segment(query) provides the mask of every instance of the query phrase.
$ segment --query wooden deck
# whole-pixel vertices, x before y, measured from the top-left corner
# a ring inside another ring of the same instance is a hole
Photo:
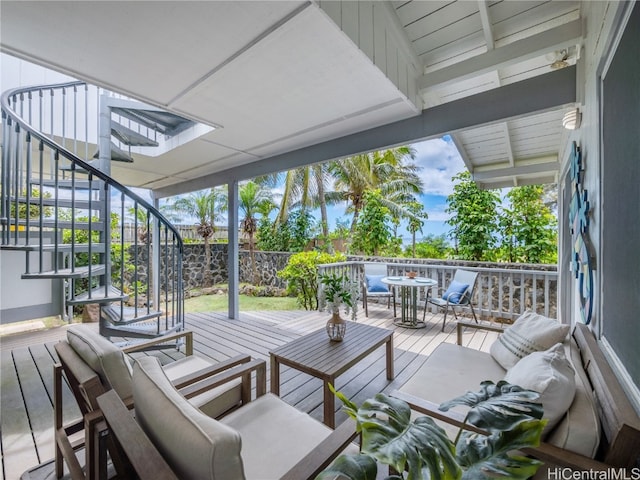
[[[54,455],[53,412],[53,364],[57,358],[53,344],[65,337],[67,326],[45,331],[10,336],[0,339],[1,355],[1,423],[2,479],[17,480],[25,470],[52,459]],[[248,354],[255,358],[269,360],[269,351],[305,334],[323,327],[327,319],[327,313],[301,311],[278,312],[242,312],[240,320],[229,320],[224,313],[201,313],[187,314],[187,327],[194,331],[194,349],[196,354],[219,362],[240,353]],[[361,311],[357,321],[394,330],[395,380],[387,380],[385,370],[385,347],[381,347],[339,377],[335,386],[358,403],[381,391],[388,392],[401,386],[423,363],[436,346],[442,342],[456,343],[455,322],[449,322],[444,332],[440,331],[441,317],[427,315],[427,328],[414,330],[393,326],[391,310],[371,304],[369,308],[369,319]],[[323,394],[321,381],[287,367],[281,367],[281,398],[322,422],[323,412]],[[464,344],[477,349],[487,350],[495,338],[495,334],[475,331],[465,334]],[[72,407],[65,409],[65,422],[79,416],[70,392],[66,392],[67,404]],[[339,410],[336,414],[336,424],[341,423],[347,416]],[[164,361],[172,360],[165,354],[159,353]],[[340,410],[339,401],[335,409]]]

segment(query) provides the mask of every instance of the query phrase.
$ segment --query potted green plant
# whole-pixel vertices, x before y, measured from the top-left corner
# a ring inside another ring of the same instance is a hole
[[[343,307],[346,315],[351,314],[351,319],[355,320],[357,305],[358,286],[345,275],[336,273],[326,273],[319,276],[320,291],[319,294],[319,309],[332,313],[332,317],[328,321],[326,326],[329,337],[332,341],[341,341],[344,337],[347,325],[345,321],[340,315],[340,308]]]
[[[470,406],[463,423],[478,431],[461,428],[452,442],[443,429],[427,416],[421,416],[412,421],[410,406],[404,401],[382,394],[366,401],[359,407],[339,392],[334,392],[342,401],[349,416],[356,420],[357,430],[361,435],[361,452],[356,455],[342,455],[329,467],[318,475],[317,480],[338,478],[352,480],[374,480],[377,473],[377,462],[388,465],[398,472],[389,476],[386,480],[460,479],[479,480],[499,478],[524,479],[531,477],[541,465],[540,461],[523,456],[518,450],[538,446],[546,420],[542,420],[542,405],[536,402],[539,394],[502,381],[497,384],[485,380],[479,392],[470,392],[440,405],[439,409],[445,411],[457,405]]]

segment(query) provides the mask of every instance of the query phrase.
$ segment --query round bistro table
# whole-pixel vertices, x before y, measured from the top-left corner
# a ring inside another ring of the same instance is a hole
[[[401,318],[393,321],[395,325],[410,328],[425,328],[426,325],[424,321],[418,319],[417,315],[418,299],[418,293],[420,288],[427,288],[426,294],[429,295],[431,288],[437,285],[437,281],[426,277],[420,277],[410,278],[406,276],[388,276],[382,278],[381,281],[390,286],[399,287],[401,300]]]

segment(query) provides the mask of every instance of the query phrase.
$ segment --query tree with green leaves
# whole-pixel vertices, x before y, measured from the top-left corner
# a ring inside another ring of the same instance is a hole
[[[412,254],[414,258],[445,259],[450,248],[447,242],[446,236],[443,234],[438,236],[433,235],[429,235],[421,240],[422,241],[416,243],[415,248],[412,252],[408,250],[412,247],[407,247],[406,251],[407,255]]]
[[[423,183],[418,174],[420,167],[411,161],[415,156],[415,150],[409,147],[404,146],[382,151],[377,151],[350,157],[332,162],[329,167],[330,172],[335,178],[333,191],[327,193],[327,197],[331,202],[346,201],[348,205],[348,211],[352,213],[351,234],[355,233],[359,216],[365,204],[365,192],[372,190],[379,189],[382,195],[381,201],[391,214],[404,218],[408,213],[404,204],[409,196],[423,193]]]
[[[299,305],[308,310],[316,310],[318,307],[319,294],[318,277],[318,265],[346,261],[346,256],[340,253],[330,254],[325,252],[307,251],[291,255],[285,268],[277,272],[277,276],[287,281],[287,292],[291,295],[296,295]]]
[[[550,209],[544,202],[544,188],[539,185],[516,187],[512,189],[506,195],[511,207],[503,208],[500,220],[501,230],[504,248],[507,252],[510,261],[518,261],[530,263],[556,262],[557,258],[557,221]]]
[[[454,229],[449,233],[456,243],[457,256],[462,259],[479,261],[486,259],[486,254],[492,249],[496,242],[495,233],[497,231],[498,207],[500,200],[498,193],[492,190],[481,190],[473,180],[469,172],[465,171],[458,174],[451,179],[456,183],[452,194],[447,197],[448,205],[446,212],[453,214],[447,222]]]
[[[355,235],[353,239],[352,248],[358,252],[367,255],[379,255],[380,250],[390,241],[393,235],[390,225],[388,224],[389,214],[389,210],[384,204],[382,200],[382,194],[379,189],[364,192],[363,197],[363,208],[357,222]]]
[[[29,194],[30,198],[29,211],[29,219],[37,219],[41,216],[40,204],[40,190],[31,186]],[[24,219],[27,217],[27,204],[21,201],[18,206],[18,219]],[[16,218],[16,206],[15,202],[10,202],[10,218]],[[42,216],[46,217],[51,215],[53,211],[53,207],[43,207],[42,212]],[[52,197],[51,192],[43,192],[42,197],[44,199],[48,199]],[[23,189],[21,193],[21,197],[27,197],[27,189]]]
[[[279,211],[274,223],[276,227],[287,223],[290,212],[297,209],[308,210],[316,208],[320,208],[322,233],[325,237],[329,235],[328,226],[328,218],[327,207],[328,201],[326,193],[331,177],[328,168],[328,162],[291,169],[284,173],[283,190],[279,207]],[[275,187],[282,178],[282,172],[257,178],[255,182],[268,187]]]
[[[196,219],[198,223],[196,229],[198,235],[204,239],[205,261],[206,265],[204,275],[204,282],[205,286],[210,286],[212,282],[210,240],[213,236],[215,232],[215,222],[220,220],[221,214],[227,209],[226,193],[220,188],[202,190],[188,195],[188,196],[177,199],[172,205],[172,209],[185,214]]]
[[[255,258],[255,237],[258,227],[258,223],[257,216],[262,214],[266,210],[272,207],[273,203],[273,198],[270,190],[252,181],[250,181],[240,186],[239,191],[239,207],[243,215],[241,222],[241,228],[243,233],[248,236],[252,275],[254,284],[259,285],[260,281],[256,271]]]
[[[257,234],[257,245],[259,249],[269,251],[292,252],[302,252],[318,231],[317,224],[312,214],[306,209],[295,209],[288,217],[285,223],[277,224],[264,216],[260,218]]]
[[[428,214],[424,209],[424,205],[420,202],[414,200],[407,203],[406,208],[412,215],[407,218],[408,224],[407,229],[412,235],[412,256],[416,258],[416,233],[418,232],[422,233],[422,229],[424,225],[424,220],[428,219]]]

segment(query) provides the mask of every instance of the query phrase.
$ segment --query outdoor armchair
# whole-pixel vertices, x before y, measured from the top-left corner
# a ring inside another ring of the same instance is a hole
[[[374,262],[364,263],[364,273],[362,283],[362,291],[363,307],[365,310],[365,316],[368,317],[368,300],[372,299],[387,298],[388,309],[393,301],[394,317],[396,316],[395,293],[393,288],[381,282],[381,279],[387,275],[387,268],[386,264]]]
[[[63,460],[67,463],[72,478],[96,478],[98,469],[105,462],[98,462],[98,450],[94,431],[86,428],[88,417],[92,412],[98,411],[97,397],[112,388],[129,408],[133,405],[132,368],[127,353],[156,348],[162,344],[184,342],[187,356],[166,365],[163,369],[176,387],[182,389],[225,370],[250,361],[250,356],[242,355],[217,364],[193,355],[193,343],[192,332],[186,331],[144,342],[121,349],[102,336],[89,325],[79,325],[67,330],[67,340],[54,345],[60,362],[54,366],[54,414],[56,447],[55,458],[56,477],[60,478],[63,473]],[[236,379],[232,382],[193,396],[190,400],[194,406],[201,409],[211,416],[219,416],[251,397],[250,378]],[[74,411],[63,393],[63,375],[67,380],[83,418],[64,426],[63,415],[68,415]],[[86,451],[86,477],[75,452],[83,447]],[[114,463],[119,462],[116,456]]]
[[[437,297],[427,296],[423,314],[423,321],[424,321],[428,307],[430,303],[444,310],[444,315],[442,327],[442,332],[444,329],[449,309],[451,309],[457,321],[456,308],[469,306],[471,310],[475,322],[478,323],[472,302],[473,294],[477,280],[478,272],[461,269],[457,269],[452,280],[446,289],[440,287],[438,291],[442,295]]]
[[[354,422],[348,420],[335,431],[271,394],[265,394],[265,377],[266,365],[264,361],[253,361],[256,371],[256,386],[257,398],[219,420],[212,419],[194,407],[172,385],[156,359],[147,356],[134,365],[135,422],[117,396],[110,392],[98,399],[110,431],[118,440],[132,466],[141,479],[173,478],[206,479],[299,479],[312,478],[345,449],[356,453],[358,449],[350,443],[356,435]],[[125,449],[132,441],[136,441],[137,449]],[[152,465],[148,463],[149,458],[164,459]],[[218,384],[210,379],[203,384]]]

